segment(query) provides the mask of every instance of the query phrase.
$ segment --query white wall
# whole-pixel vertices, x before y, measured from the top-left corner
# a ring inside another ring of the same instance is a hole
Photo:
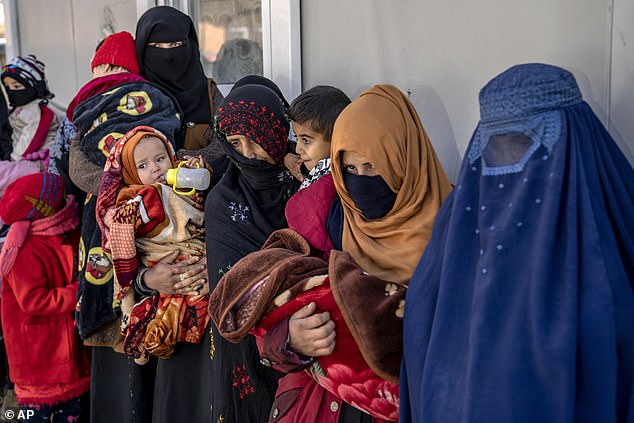
[[[378,83],[393,83],[404,91],[411,89],[411,98],[450,178],[455,181],[460,161],[479,118],[477,96],[481,87],[490,79],[512,65],[529,62],[544,62],[564,67],[574,73],[587,101],[604,122],[609,108],[610,79],[612,75],[612,97],[626,104],[619,106],[622,111],[628,109],[630,118],[625,120],[629,126],[615,124],[628,140],[630,149],[634,149],[634,87],[631,70],[621,73],[619,64],[614,65],[610,75],[610,60],[611,0],[479,0],[399,0],[395,1],[373,0],[307,0],[302,2],[302,24],[303,88],[325,83],[338,86],[354,98],[369,86]],[[632,0],[617,0],[617,21],[629,34],[629,43],[633,43]],[[628,16],[623,11],[629,7]]]
[[[113,0],[40,0],[19,0],[13,2],[14,6],[12,13],[17,13],[18,21],[19,50],[21,54],[33,53],[46,64],[46,73],[51,91],[56,94],[54,101],[64,106],[68,104],[78,89],[91,78],[90,61],[98,41],[105,36],[104,30],[108,25],[114,32],[126,30],[134,34],[137,17],[136,1],[132,0],[117,1]]]
[[[34,53],[47,64],[47,74],[51,88],[57,95],[55,100],[62,105],[66,105],[79,88],[91,77],[89,64],[98,40],[110,32],[126,30],[134,34],[137,18],[146,10],[156,4],[170,4],[193,13],[194,8],[185,0],[56,0],[53,8],[50,0],[3,0],[7,6],[8,20],[17,15],[17,22],[14,39],[9,41],[10,55]],[[266,41],[264,62],[267,66],[267,74],[271,76],[290,99],[301,91],[301,35],[299,30],[300,14],[299,0],[262,0],[262,7],[265,12],[263,22]],[[221,87],[226,93],[228,87]],[[15,46],[17,39],[21,45]]]
[[[612,44],[611,93],[609,130],[624,152],[629,159],[630,163],[634,163],[634,0],[614,0],[614,15],[612,37]]]
[[[587,101],[607,126],[629,159],[634,162],[634,0],[451,0],[302,0],[301,5],[301,49],[302,85],[304,89],[320,84],[336,85],[353,98],[375,83],[393,83],[404,91],[411,90],[411,97],[451,179],[455,180],[461,159],[478,119],[478,91],[489,80],[513,64],[539,61],[561,66],[574,73]],[[152,2],[145,0],[56,0],[53,8],[50,0],[4,0],[14,3],[18,10],[21,53],[36,53],[46,64],[49,81],[59,103],[66,105],[75,93],[90,77],[89,62],[97,42],[108,24],[115,31],[127,30],[133,33],[139,11]],[[273,70],[274,79],[290,91],[298,82],[288,80],[287,74]],[[281,23],[272,35],[293,29],[275,7],[270,8]],[[272,45],[274,56],[279,57],[276,49],[289,48],[285,45]],[[283,5],[294,5],[296,0],[284,0]],[[273,6],[281,0],[270,0]]]

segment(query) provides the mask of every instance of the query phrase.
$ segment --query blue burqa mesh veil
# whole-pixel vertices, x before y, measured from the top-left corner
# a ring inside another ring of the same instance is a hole
[[[408,287],[404,323],[404,355],[401,371],[401,422],[498,422],[634,422],[634,171],[590,108],[583,100],[573,75],[561,68],[540,64],[515,65],[489,82],[480,92],[481,119],[468,148],[455,189],[442,206],[434,226],[432,238]]]

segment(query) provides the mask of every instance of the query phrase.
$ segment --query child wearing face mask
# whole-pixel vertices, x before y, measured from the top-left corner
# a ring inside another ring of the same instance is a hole
[[[173,147],[164,135],[151,127],[139,126],[130,131],[115,144],[107,160],[97,201],[97,221],[104,235],[102,241],[104,249],[112,254],[115,277],[115,301],[121,301],[122,316],[123,351],[144,365],[151,355],[169,359],[177,342],[200,343],[208,320],[207,305],[208,284],[205,279],[197,280],[187,286],[177,290],[171,285],[148,287],[143,276],[146,270],[179,250],[177,261],[205,254],[203,199],[200,191],[186,191],[169,186],[167,172],[176,166]],[[187,158],[179,165],[188,168],[200,167],[203,172],[210,172],[201,156]]]
[[[10,60],[4,68],[0,77],[7,93],[10,106],[9,122],[13,130],[11,138],[12,150],[10,157],[11,161],[28,160],[40,160],[47,164],[48,160],[48,150],[52,144],[59,124],[60,119],[52,108],[48,106],[48,102],[54,95],[50,92],[44,71],[45,67],[44,63],[38,60],[35,55],[30,54],[25,56],[18,56]]]

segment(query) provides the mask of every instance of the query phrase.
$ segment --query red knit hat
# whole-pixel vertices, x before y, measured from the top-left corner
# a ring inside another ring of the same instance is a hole
[[[129,32],[124,31],[112,34],[105,38],[97,50],[91,62],[91,70],[102,64],[108,64],[123,67],[131,73],[136,74],[140,72],[137,58],[135,42],[132,36]]]
[[[7,224],[11,224],[18,221],[25,220],[34,220],[51,216],[61,209],[64,201],[65,190],[63,178],[58,175],[46,172],[42,172],[24,176],[16,180],[7,187],[4,194],[0,200],[0,220]]]

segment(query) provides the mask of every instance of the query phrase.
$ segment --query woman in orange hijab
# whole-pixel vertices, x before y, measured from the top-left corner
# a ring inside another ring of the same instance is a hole
[[[430,238],[435,216],[451,187],[413,105],[399,89],[390,85],[377,85],[368,90],[343,110],[334,126],[331,149],[333,179],[338,196],[330,207],[327,229],[336,249],[345,251],[370,276],[401,285],[407,285]],[[288,350],[309,357],[328,356],[334,351],[336,338],[335,325],[328,312],[317,313],[316,304],[312,303],[291,315],[288,328],[289,338]],[[330,411],[341,408],[338,421],[369,421],[369,415],[360,415],[345,403],[332,401]],[[302,414],[311,416],[318,422],[328,418],[319,411],[305,409]],[[314,397],[318,388],[313,385],[302,387],[308,396]],[[376,313],[377,309],[367,306],[364,312]],[[394,334],[384,339],[396,339]],[[398,402],[397,388],[394,400]],[[404,288],[398,288],[402,294]],[[402,320],[402,314],[396,316]]]
[[[341,240],[340,249],[349,253],[361,267],[371,274],[380,278],[407,284],[430,238],[433,222],[441,203],[451,190],[448,180],[413,105],[401,91],[390,85],[378,85],[365,92],[341,113],[335,125],[332,140],[331,154],[333,163],[332,174],[341,204],[339,211],[332,207],[329,222],[329,232],[337,245],[338,233]],[[344,218],[336,219],[338,212]]]

